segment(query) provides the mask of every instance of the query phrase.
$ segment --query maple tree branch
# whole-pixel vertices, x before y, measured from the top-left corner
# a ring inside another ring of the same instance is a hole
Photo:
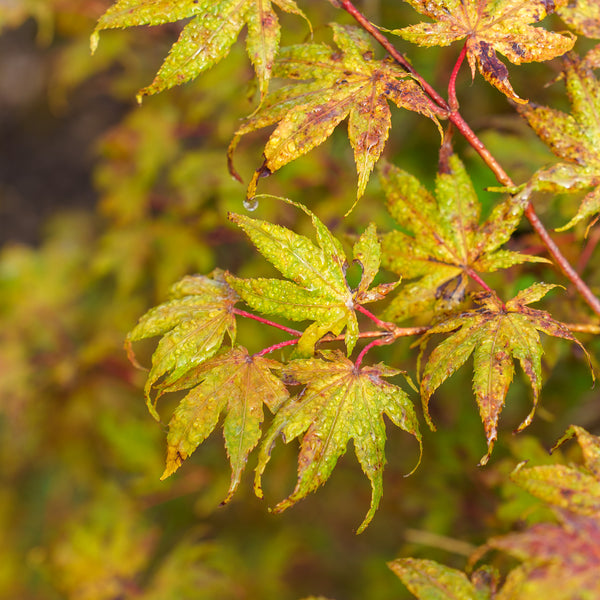
[[[354,6],[350,0],[339,0],[340,7],[350,14],[364,30],[377,40],[392,57],[419,82],[423,89],[436,104],[439,112],[447,112],[448,119],[453,123],[490,169],[500,183],[508,187],[515,187],[514,183],[510,177],[456,109],[451,107],[435,90],[412,66],[408,61],[370,21]],[[600,316],[600,301],[593,293],[561,252],[536,214],[533,206],[530,202],[524,213],[529,222],[544,244],[558,267],[571,282],[588,305],[596,314]],[[458,60],[452,75],[460,66]]]
[[[524,212],[530,223],[564,274],[571,282],[586,302],[596,314],[600,316],[600,299],[597,298],[564,256],[539,219],[531,203],[527,207]]]
[[[233,308],[232,311],[236,315],[252,319],[264,324],[272,326],[277,328],[297,337],[301,336],[303,332],[296,330],[266,319],[259,317],[253,314],[239,309]]]
[[[358,357],[364,356],[366,349],[377,345],[381,345],[391,343],[400,337],[406,337],[416,335],[421,335],[431,328],[427,326],[415,327],[398,327],[391,323],[387,323],[389,329],[385,331],[368,331],[359,333],[359,339],[372,338],[378,338],[368,344]],[[294,345],[298,343],[298,339],[293,339],[278,343],[268,347],[253,355],[254,356],[263,356],[284,347]],[[344,341],[346,336],[342,335],[335,336],[328,334],[318,341],[318,343]]]

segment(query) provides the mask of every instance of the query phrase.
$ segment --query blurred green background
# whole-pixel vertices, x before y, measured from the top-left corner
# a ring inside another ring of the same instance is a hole
[[[368,506],[370,489],[350,451],[323,489],[279,517],[266,510],[292,490],[296,465],[294,448],[277,448],[266,479],[266,501],[253,498],[249,473],[231,504],[219,507],[229,484],[229,470],[220,433],[216,432],[173,477],[162,483],[166,428],[149,417],[143,399],[144,374],[130,366],[122,346],[125,335],[148,308],[164,300],[169,286],[187,273],[206,273],[217,266],[245,276],[272,272],[227,219],[227,211],[243,212],[244,188],[227,174],[225,151],[240,118],[255,110],[256,98],[251,68],[239,41],[228,58],[195,82],[134,104],[136,90],[149,83],[177,34],[179,25],[103,33],[96,56],[89,56],[89,35],[108,0],[10,0],[0,3],[0,532],[0,599],[5,600],[237,599],[284,600],[320,595],[339,600],[409,598],[409,594],[385,564],[398,556],[423,556],[462,568],[471,549],[491,535],[544,516],[533,501],[505,480],[518,460],[530,459],[532,464],[561,460],[545,453],[571,421],[596,432],[600,426],[600,402],[576,347],[547,339],[542,409],[527,434],[510,435],[529,410],[530,392],[519,378],[511,389],[496,451],[487,468],[475,467],[486,449],[482,428],[470,390],[470,373],[464,368],[437,392],[431,406],[438,433],[424,432],[424,460],[415,474],[405,479],[417,458],[413,439],[399,431],[389,431],[384,501],[371,526],[360,537],[353,534]],[[382,231],[392,227],[376,177],[350,218],[342,218],[355,196],[355,169],[345,131],[337,131],[331,140],[262,183],[260,190],[306,203],[346,242],[373,220]],[[459,81],[462,111],[519,182],[552,157],[498,93],[462,72]],[[430,184],[435,174],[439,137],[430,121],[396,110],[386,155]],[[557,71],[552,64],[512,70],[515,90],[566,111],[562,86],[542,87]],[[399,41],[425,76],[442,90],[458,49],[414,51]],[[371,0],[362,4],[369,17],[392,28],[416,21],[416,14],[400,3]],[[594,290],[600,285],[597,254],[579,231],[556,236],[575,262],[584,247],[590,256],[581,268]],[[308,220],[286,204],[263,200],[254,214],[309,234]],[[510,293],[536,280],[560,281],[548,267],[532,266],[489,281]],[[246,180],[259,164],[266,133],[242,140],[235,163]],[[303,2],[315,25],[315,38],[331,41],[324,24],[333,19],[350,22],[327,2]],[[547,307],[557,318],[575,322],[587,312],[573,294],[554,295]],[[240,324],[240,342],[258,350],[282,338],[252,323]],[[414,374],[415,357],[407,342],[384,350],[379,357]],[[456,140],[479,190],[495,183],[480,161]],[[565,222],[562,199],[540,199],[539,212],[553,226]],[[283,14],[284,44],[305,40],[308,34],[302,20]],[[516,238],[530,253],[541,250],[525,225]],[[153,345],[137,346],[141,363],[148,364]],[[167,399],[160,409],[166,423],[175,402]],[[488,209],[495,196],[482,190],[482,201]],[[582,338],[597,355],[599,343]]]

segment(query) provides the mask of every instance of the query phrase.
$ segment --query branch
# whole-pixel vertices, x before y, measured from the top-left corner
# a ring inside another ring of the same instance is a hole
[[[453,123],[490,169],[501,184],[507,187],[515,187],[514,183],[495,158],[476,135],[458,111],[458,104],[452,86],[462,62],[461,55],[454,68],[449,87],[450,105],[434,90],[412,66],[408,61],[362,13],[352,4],[351,0],[340,0],[340,6],[354,18],[362,28],[381,44],[388,53],[408,72],[416,79],[435,104],[438,112],[447,114],[448,119]],[[560,251],[539,219],[531,202],[524,212],[531,225],[538,235],[562,272],[571,282],[585,301],[596,314],[600,316],[600,301],[593,293]]]

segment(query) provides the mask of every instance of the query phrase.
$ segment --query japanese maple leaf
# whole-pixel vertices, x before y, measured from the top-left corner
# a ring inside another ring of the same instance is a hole
[[[524,468],[520,464],[510,477],[514,482],[554,508],[558,518],[558,523],[539,523],[521,532],[493,538],[475,554],[474,560],[490,548],[501,550],[520,560],[523,564],[509,574],[499,598],[517,598],[527,600],[547,597],[558,600],[578,600],[582,598],[596,599],[600,596],[600,439],[579,427],[571,427],[559,442],[575,434],[583,451],[585,468],[555,465]]]
[[[302,435],[298,463],[298,480],[293,493],[274,508],[274,512],[281,512],[317,488],[328,479],[339,457],[345,453],[348,442],[352,439],[356,455],[363,470],[371,482],[372,492],[371,506],[357,533],[362,532],[374,515],[382,494],[382,472],[385,461],[384,448],[386,436],[383,414],[387,415],[394,424],[415,437],[421,446],[421,438],[413,406],[402,389],[381,379],[395,375],[400,372],[384,365],[366,366],[359,369],[339,352],[327,354],[327,359],[317,358],[291,361],[283,371],[285,378],[304,385],[302,392],[284,404],[278,411],[270,428],[261,444],[255,482],[257,496],[262,497],[261,478],[275,440],[280,434],[286,443]]]
[[[236,323],[232,308],[239,298],[226,282],[222,271],[216,269],[211,276],[188,276],[171,288],[169,301],[151,309],[141,318],[135,328],[128,334],[126,343],[130,357],[134,360],[131,348],[131,342],[157,336],[162,337],[152,357],[152,364],[145,387],[148,408],[153,416],[159,420],[151,395],[152,389],[162,376],[169,374],[164,383],[170,384],[176,381],[188,371],[214,355],[220,348],[226,332],[234,343],[236,332]]]
[[[382,243],[385,267],[401,275],[403,279],[419,279],[403,286],[384,313],[384,318],[397,321],[431,309],[448,309],[463,300],[468,271],[489,272],[527,261],[537,262],[540,258],[499,249],[510,237],[520,220],[522,212],[527,204],[527,199],[510,198],[496,206],[484,224],[479,223],[481,208],[473,186],[461,162],[455,154],[450,156],[442,172],[436,178],[435,198],[414,176],[388,163],[380,170],[389,212],[404,231],[394,231],[383,236]]]
[[[589,38],[600,39],[600,4],[595,0],[572,0],[556,10],[564,22],[578,34]],[[582,63],[585,67],[593,69],[600,68],[600,44],[589,50],[583,58]]]
[[[409,558],[401,558],[388,563],[389,568],[398,576],[409,590],[416,598],[424,600],[490,600],[490,594],[488,589],[480,589],[461,571],[440,564],[432,560]]]
[[[577,34],[592,38],[600,38],[600,4],[595,0],[572,0],[567,3],[562,3],[557,7],[556,11],[564,22],[568,24]]]
[[[480,308],[456,315],[431,328],[422,338],[424,344],[435,334],[453,332],[431,352],[421,380],[421,395],[425,413],[430,426],[429,401],[431,396],[439,386],[474,354],[473,389],[486,435],[488,450],[480,464],[485,464],[489,458],[497,435],[498,422],[514,372],[513,358],[518,360],[533,390],[533,409],[519,427],[520,431],[531,422],[538,400],[541,384],[541,358],[543,351],[538,332],[572,341],[581,346],[565,325],[552,319],[547,312],[528,308],[527,304],[540,300],[554,285],[538,283],[523,291],[504,305],[494,294],[481,293],[476,300]]]
[[[469,561],[472,566],[490,549],[502,550],[523,563],[509,573],[501,589],[497,589],[498,579],[490,586],[490,568],[485,566],[471,574],[470,579],[462,572],[431,561],[409,558],[398,559],[388,564],[413,594],[419,599],[460,600],[538,600],[545,597],[554,600],[596,600],[600,595],[600,510],[598,506],[600,482],[600,439],[579,427],[572,426],[557,445],[575,434],[583,451],[585,469],[558,465],[523,468],[523,463],[510,475],[515,483],[555,508],[558,523],[539,523],[520,532],[493,538],[472,555]]]
[[[465,37],[467,57],[473,77],[477,67],[486,80],[510,98],[518,102],[525,103],[514,91],[509,81],[507,67],[495,56],[498,51],[511,62],[518,65],[525,62],[544,61],[560,56],[572,48],[576,38],[555,33],[529,25],[541,20],[558,5],[566,4],[566,0],[551,1],[547,0],[407,0],[417,11],[435,20],[435,23],[419,23],[393,32],[407,40],[422,46],[446,46]]]
[[[571,426],[555,445],[553,450],[575,435],[584,459],[584,468],[560,465],[546,465],[524,468],[525,463],[521,463],[511,474],[511,479],[521,487],[541,500],[559,509],[585,516],[595,516],[600,520],[600,437],[591,434],[581,427]]]
[[[107,10],[99,20],[91,39],[92,51],[97,47],[100,30],[122,28],[140,25],[156,25],[189,19],[151,85],[140,91],[139,96],[154,94],[193,79],[225,57],[238,36],[243,26],[248,25],[247,52],[256,70],[262,96],[266,93],[280,39],[280,25],[272,6],[274,4],[284,11],[305,17],[293,0],[120,0]]]
[[[535,190],[562,191],[579,191],[593,188],[583,199],[576,215],[559,230],[568,229],[585,218],[600,212],[600,148],[598,142],[600,138],[600,84],[589,67],[585,66],[575,54],[569,54],[565,59],[565,71],[567,91],[572,108],[572,116],[548,107],[534,106],[521,107],[520,111],[537,134],[563,162],[550,167],[544,168],[537,172],[527,186]]]
[[[162,480],[175,472],[186,458],[204,441],[217,425],[221,413],[226,412],[223,428],[225,443],[232,470],[231,484],[225,502],[229,500],[237,488],[250,451],[256,446],[261,436],[261,426],[263,419],[263,402],[274,413],[289,395],[285,386],[271,371],[282,366],[275,361],[258,356],[250,356],[244,347],[236,347],[214,357],[188,373],[173,385],[163,386],[162,393],[192,388],[180,402],[169,423],[167,461]]]
[[[316,230],[317,246],[309,239],[282,226],[232,213],[229,218],[243,229],[257,248],[289,281],[265,278],[243,279],[228,274],[227,279],[230,285],[251,308],[262,313],[278,315],[296,321],[313,320],[313,324],[308,327],[298,342],[298,352],[302,355],[313,355],[315,343],[328,332],[338,336],[346,326],[345,342],[350,355],[358,339],[359,330],[354,308],[356,303],[364,303],[380,299],[395,286],[386,284],[367,290],[374,277],[373,271],[378,260],[377,256],[364,257],[368,250],[376,254],[374,247],[379,245],[373,228],[361,238],[361,243],[356,252],[367,265],[358,290],[351,290],[345,278],[347,263],[341,244],[315,215],[301,205],[297,205],[309,215]]]
[[[261,128],[278,123],[277,127],[270,137],[264,150],[265,162],[255,174],[247,195],[253,196],[258,178],[266,173],[271,173],[317,146],[327,139],[342,120],[348,117],[348,134],[354,153],[358,176],[357,198],[363,195],[371,171],[382,153],[391,125],[390,101],[400,107],[419,112],[437,121],[427,97],[411,76],[393,62],[376,60],[366,34],[357,28],[333,23],[334,40],[339,50],[324,44],[303,44],[281,49],[273,73],[278,77],[309,81],[287,86],[269,95],[259,110],[245,121],[236,133],[229,150],[230,158],[241,136]]]

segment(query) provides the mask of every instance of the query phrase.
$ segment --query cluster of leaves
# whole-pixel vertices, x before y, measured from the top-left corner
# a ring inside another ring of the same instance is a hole
[[[590,68],[571,53],[564,69],[575,118],[547,109],[526,106],[521,110],[539,135],[558,155],[572,162],[540,170],[520,192],[497,203],[486,220],[481,224],[481,203],[459,157],[453,154],[449,138],[442,144],[435,197],[413,175],[385,163],[380,174],[390,213],[400,227],[379,239],[371,224],[354,245],[353,258],[362,268],[362,280],[354,290],[345,277],[348,264],[341,244],[312,212],[303,209],[312,219],[318,245],[282,226],[236,214],[229,216],[288,281],[262,278],[241,279],[225,271],[183,280],[171,290],[171,300],[146,313],[129,336],[128,342],[162,335],[145,388],[149,409],[158,420],[155,402],[164,393],[190,389],[169,423],[166,476],[172,474],[216,426],[220,413],[226,409],[225,442],[233,473],[227,501],[236,488],[250,451],[259,443],[263,400],[276,416],[259,449],[256,490],[261,496],[260,478],[277,435],[286,441],[302,435],[296,490],[275,509],[282,510],[324,482],[350,439],[375,492],[365,526],[379,502],[384,434],[381,413],[420,439],[411,404],[403,392],[394,401],[401,412],[377,398],[386,396],[380,376],[398,373],[381,363],[367,374],[361,361],[372,346],[389,344],[408,333],[368,312],[362,305],[385,298],[397,285],[382,284],[369,289],[382,264],[404,279],[418,279],[401,286],[382,316],[396,323],[407,318],[429,319],[420,343],[422,351],[439,333],[447,336],[429,355],[420,380],[420,396],[430,427],[429,399],[439,386],[474,354],[473,389],[485,430],[488,449],[481,463],[487,462],[497,437],[498,422],[514,372],[513,359],[518,360],[533,390],[533,409],[518,429],[530,425],[542,385],[540,332],[578,343],[567,326],[527,304],[541,300],[556,284],[536,283],[505,302],[478,275],[546,259],[502,248],[512,238],[534,190],[579,189],[595,185],[593,137],[597,131],[598,86]],[[95,49],[100,30],[173,21],[192,16],[152,85],[139,93],[149,95],[193,78],[225,56],[245,21],[248,25],[248,51],[260,82],[260,106],[236,131],[229,150],[230,162],[240,137],[264,127],[276,125],[264,148],[264,162],[251,179],[246,197],[254,200],[258,181],[321,144],[346,117],[358,175],[358,198],[364,194],[369,176],[382,153],[392,125],[388,101],[437,121],[447,115],[413,71],[388,59],[377,60],[367,32],[355,27],[331,23],[336,48],[310,42],[279,49],[279,23],[269,4],[247,2],[235,6],[236,19],[227,19],[234,3],[219,4],[222,14],[201,2],[174,6],[166,0],[151,5],[139,0],[121,0],[101,17],[91,41]],[[418,45],[443,45],[467,38],[455,72],[465,55],[474,75],[476,66],[485,78],[509,98],[526,105],[509,84],[507,67],[495,56],[498,51],[515,64],[552,59],[572,49],[576,37],[530,26],[555,8],[544,2],[458,2],[438,1],[408,3],[434,21],[391,31]],[[313,323],[300,332],[267,320],[296,338],[254,354],[235,344],[237,316],[258,317],[234,307],[240,300],[256,313]],[[321,349],[322,342],[336,341],[345,329],[346,354],[350,356],[360,338],[372,335],[359,329],[356,311],[367,314],[380,330],[353,362]],[[266,361],[263,355],[290,344],[296,347],[288,364]],[[597,211],[596,195],[591,191],[570,226]],[[571,9],[559,1],[567,22],[581,24],[583,5]],[[272,76],[297,81],[270,92],[268,84]],[[285,2],[279,8],[304,15],[294,2]],[[301,392],[289,398],[285,385],[303,385]],[[232,343],[231,351],[219,351],[227,332]],[[486,292],[469,291],[469,279],[481,284]],[[346,399],[357,395],[351,413],[347,414]],[[367,434],[376,442],[366,445]]]
[[[523,464],[518,465],[511,475],[513,482],[552,508],[556,518],[554,522],[540,522],[519,532],[492,538],[472,555],[469,563],[474,564],[489,550],[499,550],[523,563],[511,571],[500,586],[500,574],[496,568],[486,565],[475,570],[469,577],[462,572],[432,561],[407,558],[394,560],[389,566],[416,597],[422,600],[461,598],[468,600],[525,600],[546,597],[558,600],[593,599],[600,593],[600,557],[598,553],[598,541],[600,534],[600,437],[592,435],[581,427],[571,426],[555,447],[575,435],[583,453],[584,467],[557,465],[523,468]]]
[[[383,297],[396,286],[383,284],[370,288],[379,267],[380,248],[374,227],[369,227],[354,245],[353,254],[364,270],[358,288],[352,291],[344,278],[347,262],[340,244],[316,216],[304,209],[311,217],[316,232],[318,247],[308,238],[283,227],[234,213],[229,218],[243,228],[258,248],[290,281],[260,278],[242,279],[217,270],[210,276],[187,277],[171,289],[171,300],[149,311],[128,336],[128,343],[162,334],[146,384],[146,394],[150,411],[158,419],[155,404],[161,394],[188,389],[169,423],[167,465],[163,478],[173,473],[217,425],[221,412],[227,413],[223,426],[225,443],[233,471],[227,502],[237,487],[249,454],[260,440],[264,403],[276,416],[260,448],[255,490],[262,497],[261,476],[276,438],[281,435],[286,442],[303,435],[298,461],[298,482],[292,494],[274,509],[279,513],[326,481],[351,438],[360,464],[372,483],[373,495],[370,510],[360,530],[370,521],[381,497],[385,431],[382,414],[386,414],[395,425],[421,439],[413,407],[402,389],[383,380],[400,372],[382,364],[362,368],[337,352],[320,351],[312,358],[297,358],[284,365],[238,346],[219,353],[226,333],[234,345],[236,336],[235,304],[242,298],[252,309],[298,321],[315,320],[295,342],[297,356],[312,356],[323,335],[337,336],[346,328],[345,344],[350,355],[360,334],[354,307]],[[284,382],[291,386],[303,385],[301,392],[291,397]],[[155,387],[158,397],[151,398]]]

